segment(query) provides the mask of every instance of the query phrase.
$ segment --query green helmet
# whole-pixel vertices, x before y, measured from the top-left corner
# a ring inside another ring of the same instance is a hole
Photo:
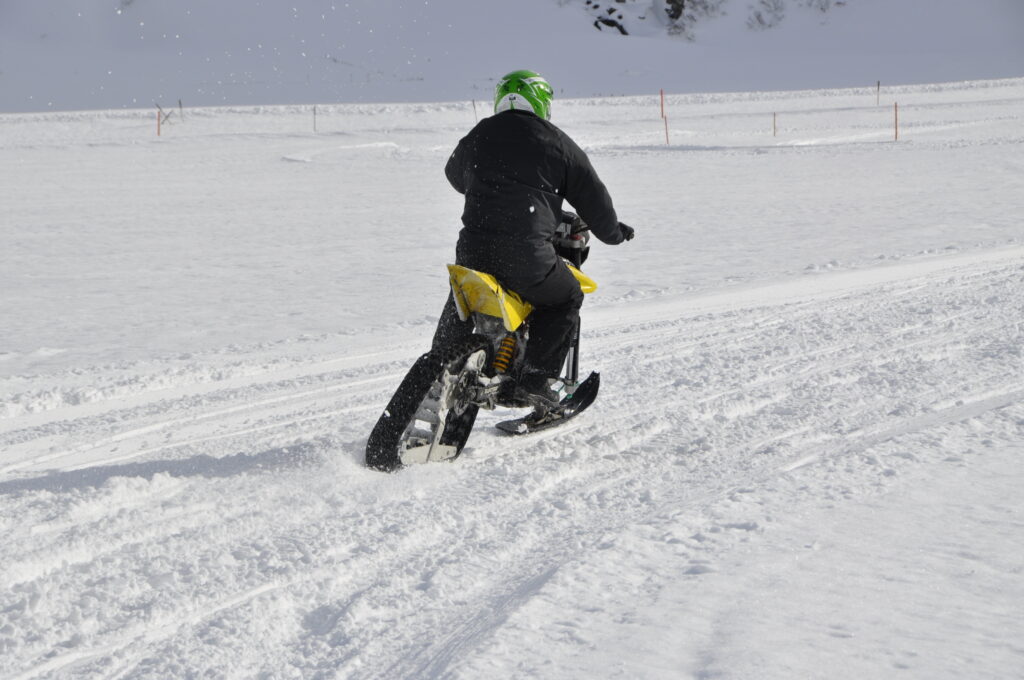
[[[495,89],[495,113],[510,110],[531,110],[540,117],[546,120],[550,119],[551,104],[553,90],[547,81],[541,76],[535,72],[527,70],[519,70],[510,73],[501,78]]]

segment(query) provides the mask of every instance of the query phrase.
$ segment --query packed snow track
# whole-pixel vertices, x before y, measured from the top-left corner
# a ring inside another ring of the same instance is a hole
[[[500,437],[491,426],[498,416],[484,414],[465,454],[454,464],[417,467],[390,476],[363,469],[360,450],[369,425],[416,350],[366,360],[354,369],[332,356],[281,372],[254,373],[225,388],[113,400],[47,413],[47,423],[5,431],[3,604],[0,634],[6,677],[183,677],[214,668],[229,676],[448,677],[476,677],[496,671],[527,674],[533,636],[546,638],[538,663],[568,663],[550,650],[560,645],[598,647],[667,586],[648,572],[669,574],[675,598],[706,608],[703,581],[778,540],[809,514],[869,502],[915,482],[966,474],[988,456],[1019,454],[1023,419],[1024,249],[1010,249],[856,274],[825,274],[771,293],[775,303],[747,307],[740,301],[759,292],[661,302],[626,311],[608,309],[590,324],[585,349],[600,360],[607,384],[592,412],[563,429],[520,439]],[[688,634],[715,648],[713,621]],[[1008,570],[995,583],[1016,590]],[[1007,618],[1006,653],[1016,645]]]

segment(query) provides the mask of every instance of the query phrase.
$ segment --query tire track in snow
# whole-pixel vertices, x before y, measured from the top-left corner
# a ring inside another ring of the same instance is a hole
[[[826,450],[804,455],[799,454],[790,461],[778,467],[778,471],[786,473],[833,458],[839,458],[866,450],[893,439],[942,426],[976,418],[991,411],[1002,409],[1024,401],[1024,389],[1008,389],[993,394],[989,392],[962,399],[962,403],[916,417],[896,422],[874,430],[867,431],[852,437],[846,442],[836,447],[826,447]]]
[[[212,410],[203,410],[187,416],[172,418],[129,429],[69,448],[23,459],[0,468],[0,475],[74,456],[78,456],[123,442],[198,423],[280,406],[293,402],[314,400],[320,397],[338,392],[347,392],[360,387],[388,382],[400,377],[401,373],[389,373],[370,378],[291,392],[275,397],[256,400]],[[203,441],[209,441],[274,428],[274,425],[264,428],[242,428],[215,436],[200,437],[171,442],[159,446],[146,448],[130,454],[107,456],[90,461],[89,465],[103,465],[131,459],[177,446],[186,446]],[[365,404],[337,409],[333,413],[354,413],[378,407]],[[276,426],[284,427],[308,420],[299,418],[285,421]]]
[[[17,675],[11,680],[28,680],[53,672],[59,672],[98,657],[110,656],[121,650],[134,644],[142,643],[150,645],[175,633],[177,629],[183,626],[192,625],[215,616],[221,611],[233,608],[259,597],[277,588],[274,584],[265,584],[226,599],[214,605],[203,608],[188,615],[162,624],[155,628],[147,626],[133,635],[129,634],[129,640],[115,643],[96,648],[56,655],[33,668]],[[119,671],[114,676],[120,675],[123,671]]]

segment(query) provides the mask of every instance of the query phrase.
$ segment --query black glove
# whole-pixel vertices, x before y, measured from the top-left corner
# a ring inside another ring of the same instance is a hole
[[[619,228],[623,238],[622,241],[629,241],[634,238],[635,232],[633,228],[623,223],[619,222]]]
[[[578,233],[588,229],[588,227],[581,217],[572,212],[564,211],[562,213],[561,223],[569,225],[569,233],[572,234]]]

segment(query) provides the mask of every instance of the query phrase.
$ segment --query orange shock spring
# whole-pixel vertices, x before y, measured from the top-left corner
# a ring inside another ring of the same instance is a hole
[[[510,365],[516,349],[516,338],[514,334],[510,333],[503,338],[494,358],[492,365],[493,371],[497,374],[502,374],[506,373]]]

